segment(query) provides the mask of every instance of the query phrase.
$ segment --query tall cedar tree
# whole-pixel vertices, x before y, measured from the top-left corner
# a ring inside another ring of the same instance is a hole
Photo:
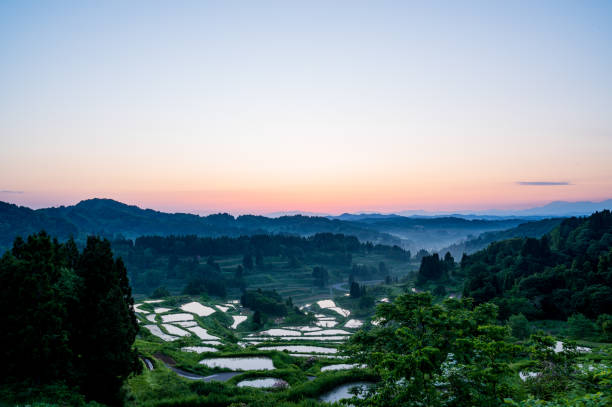
[[[90,236],[76,267],[76,274],[82,279],[83,287],[79,294],[78,318],[75,322],[78,328],[73,348],[77,354],[78,370],[81,374],[80,381],[83,392],[90,398],[112,404],[117,404],[120,399],[119,391],[125,378],[133,371],[137,369],[138,363],[137,356],[131,347],[138,330],[137,320],[132,310],[133,301],[125,267],[121,259],[114,259],[108,240]]]
[[[120,260],[114,260],[108,241],[89,237],[85,250],[80,255],[73,240],[62,245],[43,232],[24,239],[16,238],[12,250],[4,254],[0,261],[0,324],[3,328],[0,350],[3,363],[3,373],[0,377],[0,387],[14,389],[17,395],[24,389],[41,388],[47,385],[62,384],[79,389],[87,398],[113,405],[121,404],[120,389],[125,378],[139,366],[136,355],[131,349],[138,327],[132,307],[133,302],[125,268]]]
[[[12,385],[37,386],[51,383],[64,379],[69,381],[73,358],[69,343],[69,297],[73,295],[74,277],[70,275],[57,242],[51,239],[46,233],[42,233],[28,237],[27,241],[17,238],[11,251],[4,254],[0,260],[0,323],[2,330],[0,351],[3,367],[0,381],[2,385]]]

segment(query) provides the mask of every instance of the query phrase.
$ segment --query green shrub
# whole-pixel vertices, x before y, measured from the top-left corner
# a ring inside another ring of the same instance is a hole
[[[580,339],[591,338],[596,335],[596,327],[594,323],[582,314],[578,313],[569,317],[567,321],[566,334],[571,338],[576,339]]]
[[[518,313],[520,314],[510,316],[508,321],[508,325],[510,326],[512,332],[512,336],[518,339],[524,339],[530,336],[531,330],[529,323],[526,317],[522,313]]]

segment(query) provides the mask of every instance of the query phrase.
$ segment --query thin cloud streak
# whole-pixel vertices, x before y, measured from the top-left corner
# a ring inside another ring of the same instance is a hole
[[[25,191],[11,190],[0,190],[0,193],[7,194],[23,194],[24,192]]]
[[[559,186],[572,185],[571,183],[567,182],[563,182],[543,181],[536,181],[532,182],[526,181],[518,181],[517,184],[523,186]]]

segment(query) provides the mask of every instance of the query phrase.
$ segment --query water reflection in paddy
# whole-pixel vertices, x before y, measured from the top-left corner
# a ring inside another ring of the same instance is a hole
[[[298,353],[314,353],[333,354],[337,353],[337,349],[333,348],[314,346],[292,345],[280,345],[278,346],[268,346],[258,348],[264,350],[271,350],[286,351]]]
[[[347,370],[355,368],[361,368],[365,367],[364,365],[352,364],[334,364],[336,365],[332,365],[326,366],[321,368],[321,372],[330,371],[343,370]]]
[[[214,368],[215,367],[246,371],[249,370],[273,370],[275,368],[271,359],[264,357],[239,357],[233,358],[227,357],[229,358],[216,358],[204,359],[198,363]]]
[[[246,387],[267,388],[271,388],[288,387],[288,383],[282,379],[274,378],[260,378],[256,379],[252,379],[240,381],[237,385],[239,387]]]
[[[331,403],[339,401],[343,399],[349,399],[353,397],[353,395],[350,390],[357,387],[364,389],[366,389],[374,383],[366,382],[353,382],[351,383],[347,383],[337,387],[329,392],[325,393],[319,397],[319,400],[322,401]],[[363,395],[359,395],[358,398],[363,398]]]

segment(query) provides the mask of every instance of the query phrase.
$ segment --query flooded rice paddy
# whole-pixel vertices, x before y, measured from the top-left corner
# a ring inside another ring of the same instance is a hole
[[[275,368],[271,359],[266,357],[229,357],[225,358],[211,358],[200,361],[199,363],[212,368],[218,367],[219,368],[224,368],[238,371],[261,370],[274,370]]]
[[[259,378],[257,379],[244,380],[237,383],[237,387],[245,387],[266,388],[284,388],[288,387],[288,383],[282,379],[274,378]]]

